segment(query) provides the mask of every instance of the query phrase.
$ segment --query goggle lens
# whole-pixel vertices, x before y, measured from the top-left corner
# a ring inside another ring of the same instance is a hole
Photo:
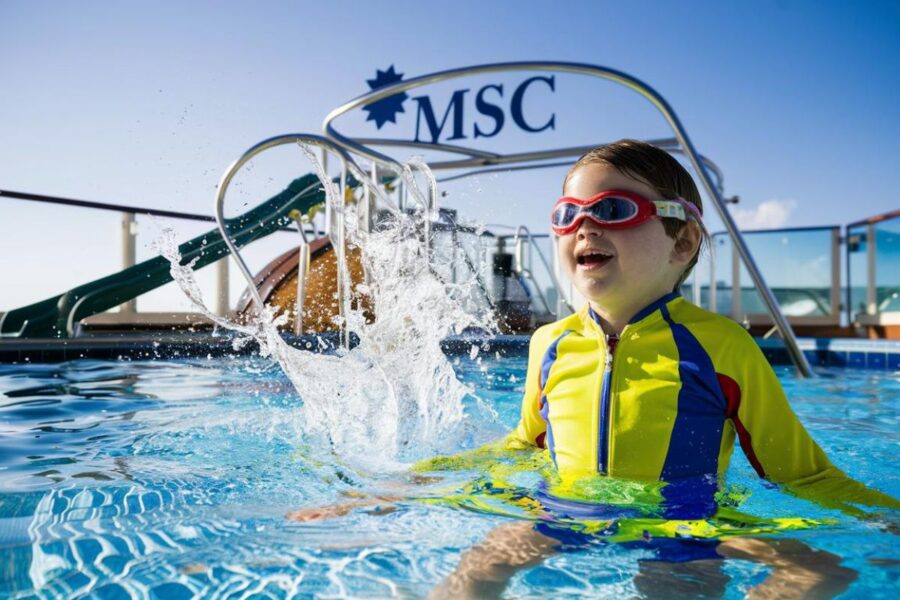
[[[557,227],[566,227],[573,223],[579,213],[581,207],[570,203],[562,203],[553,212],[551,216],[551,225]]]
[[[630,219],[636,215],[638,211],[637,205],[628,199],[611,196],[585,208],[586,212],[601,221],[611,223],[619,222]]]

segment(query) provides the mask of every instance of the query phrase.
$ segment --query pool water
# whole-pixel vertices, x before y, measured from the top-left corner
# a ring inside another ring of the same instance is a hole
[[[343,502],[361,493],[412,495],[433,499],[480,476],[476,471],[447,472],[441,481],[418,481],[405,470],[365,471],[336,457],[321,439],[308,436],[296,415],[301,402],[288,379],[269,361],[245,358],[185,361],[122,362],[85,360],[51,365],[0,365],[0,597],[280,597],[423,597],[456,567],[462,553],[511,518],[451,502],[408,500],[393,509],[363,507],[318,523],[286,520],[292,511]],[[836,465],[864,483],[900,498],[898,415],[900,411],[900,375],[888,372],[823,370],[815,381],[798,380],[786,367],[778,372],[797,413]],[[734,453],[728,484],[746,497],[739,510],[764,518],[805,517],[828,524],[778,533],[842,557],[842,565],[860,573],[844,597],[896,598],[900,573],[900,549],[895,536],[881,525],[860,521],[788,495],[759,480],[739,450]],[[637,546],[597,541],[554,556],[516,575],[505,592],[510,597],[616,597],[637,595],[634,578],[647,551]],[[444,444],[462,451],[503,436],[516,422],[525,375],[525,360],[482,355],[452,359],[458,376],[474,390],[466,400],[466,418]],[[741,597],[768,574],[767,566],[728,558],[722,567],[729,580],[725,597]]]

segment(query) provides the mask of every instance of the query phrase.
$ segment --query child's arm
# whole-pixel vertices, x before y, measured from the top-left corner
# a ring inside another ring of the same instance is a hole
[[[470,470],[498,458],[509,457],[511,451],[527,450],[536,447],[543,448],[546,429],[546,423],[540,414],[541,386],[541,366],[546,343],[541,343],[548,337],[539,329],[532,337],[529,347],[529,355],[525,386],[522,402],[520,420],[515,429],[503,438],[478,448],[450,456],[440,456],[418,462],[411,468],[415,472],[462,470]]]
[[[785,486],[790,492],[828,507],[837,508],[856,517],[865,514],[856,505],[879,507],[900,508],[900,502],[884,493],[871,489],[849,477],[831,463],[819,446],[810,436],[793,411],[774,372],[755,342],[742,349],[743,370],[738,393],[740,398],[732,419],[744,452],[760,476]]]
[[[507,439],[510,448],[546,447],[545,439],[546,433],[546,422],[540,413],[543,389],[542,374],[542,365],[548,342],[548,331],[545,327],[536,331],[532,337],[529,346],[529,355],[524,393],[521,407],[520,420],[516,428]]]

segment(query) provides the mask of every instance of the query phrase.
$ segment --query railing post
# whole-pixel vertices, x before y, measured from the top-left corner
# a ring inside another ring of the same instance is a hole
[[[137,225],[134,213],[130,212],[123,212],[121,217],[122,267],[123,270],[134,266],[136,262],[136,243]],[[137,302],[134,298],[118,306],[121,313],[133,313],[137,312]]]
[[[230,310],[229,287],[229,257],[226,253],[216,264],[216,287],[217,295],[216,314],[224,317],[228,316]]]
[[[709,260],[710,266],[709,273],[708,310],[718,314],[717,295],[716,264],[717,251],[716,248],[716,240],[715,236],[710,236],[710,249]]]
[[[732,319],[738,322],[743,322],[742,307],[740,272],[741,263],[739,255],[732,238],[732,263],[731,268],[732,278],[732,292],[731,305]]]
[[[876,230],[874,224],[867,225],[866,241],[867,245],[867,285],[866,308],[866,313],[870,315],[877,315],[877,290],[876,275],[877,271],[876,266]]]
[[[308,240],[305,232],[303,228],[304,225],[302,217],[298,211],[294,216],[301,239],[299,249],[297,279],[296,315],[294,333],[299,336],[303,334],[303,326],[306,280],[308,275],[310,260],[310,252]]]
[[[840,242],[841,244],[840,228],[836,228],[832,229],[831,242],[831,258],[832,262],[831,285],[831,292],[830,296],[831,302],[831,315],[836,318],[836,322],[840,325],[841,319],[841,312],[840,308],[841,298],[841,281]]]

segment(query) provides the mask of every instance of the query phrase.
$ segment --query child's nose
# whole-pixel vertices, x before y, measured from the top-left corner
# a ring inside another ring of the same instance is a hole
[[[577,239],[583,239],[589,236],[601,236],[605,230],[588,218],[584,218],[577,231]]]

